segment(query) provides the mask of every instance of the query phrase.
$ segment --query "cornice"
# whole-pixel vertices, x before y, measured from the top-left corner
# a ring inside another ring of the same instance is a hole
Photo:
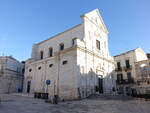
[[[94,55],[96,57],[111,63],[114,64],[116,63],[112,60],[110,60],[99,55],[95,53],[94,53],[91,51],[87,49],[86,49],[83,47],[75,45],[75,46],[70,47],[72,48],[68,48],[58,52],[55,52],[53,57],[48,57],[41,60],[38,60],[28,64],[27,65],[28,68],[28,65],[38,64],[39,63],[43,63],[48,61],[52,59],[56,59],[57,58],[61,55],[71,51],[77,50],[77,49],[81,51],[86,52],[91,55]]]

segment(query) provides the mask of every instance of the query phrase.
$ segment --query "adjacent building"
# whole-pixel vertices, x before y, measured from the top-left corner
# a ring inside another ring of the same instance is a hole
[[[23,64],[12,57],[10,56],[0,56],[0,93],[9,93],[21,91],[23,86],[22,87],[23,83],[23,78],[24,68],[24,64]]]
[[[150,53],[147,54],[148,59],[150,59]]]
[[[135,86],[136,92],[138,95],[149,94],[150,94],[150,59],[141,61],[135,63],[136,70],[136,74],[137,78],[136,77],[137,81],[137,85]]]
[[[24,86],[24,92],[28,93],[43,92],[48,92],[50,97],[56,95],[63,99],[74,99],[85,98],[92,94],[96,93],[111,93],[113,87],[115,87],[114,75],[113,72],[115,68],[115,63],[113,57],[111,57],[109,53],[108,42],[108,31],[98,10],[98,9],[92,11],[81,16],[82,22],[79,24],[67,30],[37,44],[33,45],[32,52],[32,57],[26,61],[25,71]],[[46,82],[48,80],[50,81],[50,85],[46,86]]]
[[[138,75],[136,73],[136,68],[135,63],[141,61],[146,60],[148,59],[146,54],[141,48],[137,48],[137,49],[132,50],[119,55],[115,56],[114,57],[116,64],[116,70],[115,68],[116,76],[116,83],[117,89],[119,94],[125,94],[130,95],[132,92],[132,88],[135,87],[137,80]]]

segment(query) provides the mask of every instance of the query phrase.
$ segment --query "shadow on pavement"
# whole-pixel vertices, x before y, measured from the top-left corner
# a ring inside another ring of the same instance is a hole
[[[129,96],[119,95],[105,95],[99,94],[95,94],[90,96],[86,99],[99,100],[112,100],[116,101],[114,100],[118,101],[119,100],[124,101],[128,101],[135,100],[135,98]]]

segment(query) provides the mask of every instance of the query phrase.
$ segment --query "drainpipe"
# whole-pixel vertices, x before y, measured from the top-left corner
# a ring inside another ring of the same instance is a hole
[[[58,75],[57,76],[56,84],[58,84],[56,85],[56,90],[58,90],[56,91],[56,95],[54,91],[54,100],[53,101],[54,101],[54,104],[58,104],[58,98],[59,98],[60,52],[58,52]],[[55,90],[55,86],[54,86],[54,90]],[[54,84],[55,85],[55,84]]]
[[[87,46],[85,41],[85,67],[86,79],[86,97],[87,95]]]
[[[95,56],[94,52],[93,39],[93,31],[91,34],[92,44],[92,48],[93,60],[93,70],[92,75],[93,77],[93,73],[95,70],[94,63],[95,65],[95,58],[94,54]],[[96,85],[96,79],[95,81],[96,77],[96,73],[95,72],[94,85],[94,90]],[[93,30],[93,27],[92,28]]]

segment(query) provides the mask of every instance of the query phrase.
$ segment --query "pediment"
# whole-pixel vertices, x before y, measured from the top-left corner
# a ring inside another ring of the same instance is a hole
[[[102,18],[98,9],[96,9],[92,11],[88,13],[87,13],[80,17],[85,17],[89,19],[87,20],[89,20],[96,25],[101,29],[106,32],[108,33],[108,31],[105,24],[104,23],[103,19]]]

